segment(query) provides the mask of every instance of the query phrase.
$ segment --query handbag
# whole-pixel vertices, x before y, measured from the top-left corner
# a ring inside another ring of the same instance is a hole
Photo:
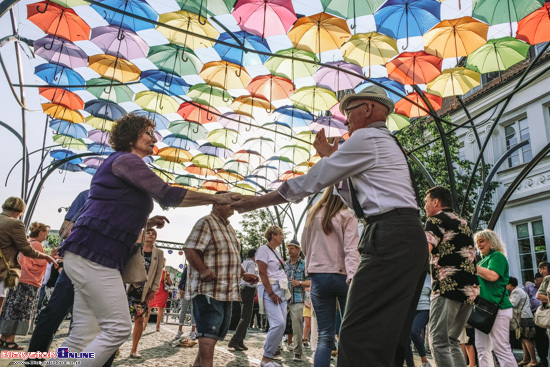
[[[550,309],[547,305],[541,304],[537,309],[534,316],[534,321],[536,325],[542,328],[550,328]]]
[[[0,281],[3,281],[5,288],[13,288],[17,286],[19,278],[18,275],[12,272],[8,263],[2,251],[0,249]]]
[[[522,309],[524,308],[527,298],[527,296],[526,296],[519,305],[518,309],[520,310],[519,312],[515,312],[515,310],[514,310],[512,318],[510,320],[510,331],[514,331],[519,329],[520,327]]]
[[[481,331],[489,335],[495,321],[496,317],[504,298],[504,295],[507,293],[505,288],[500,302],[496,304],[478,296],[476,299],[474,307],[471,313],[467,323],[472,326]]]
[[[128,260],[127,261],[122,272],[122,279],[124,283],[139,283],[147,281],[147,273],[145,267],[145,262],[143,254],[143,247],[145,236],[143,234],[141,243],[137,243],[131,248]]]

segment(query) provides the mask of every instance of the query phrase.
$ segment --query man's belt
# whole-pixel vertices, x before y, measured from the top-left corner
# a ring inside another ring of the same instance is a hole
[[[411,208],[397,208],[392,210],[385,213],[370,216],[361,218],[361,222],[366,225],[382,220],[404,215],[412,215],[419,216],[419,210]]]

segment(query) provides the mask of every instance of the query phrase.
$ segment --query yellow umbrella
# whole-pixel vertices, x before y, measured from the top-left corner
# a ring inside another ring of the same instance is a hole
[[[152,169],[153,172],[164,181],[166,182],[170,182],[174,180],[174,175],[168,172],[162,170],[156,169]]]
[[[223,128],[225,129],[216,129],[210,132],[206,140],[211,143],[215,143],[217,145],[222,145],[223,147],[230,148],[234,146],[234,145],[238,143],[239,134],[236,130],[229,129]]]
[[[191,162],[197,166],[202,168],[206,168],[214,170],[220,169],[222,168],[224,164],[223,160],[216,156],[203,154],[201,153],[192,158]]]
[[[87,150],[87,146],[82,139],[77,139],[66,135],[60,134],[53,136],[53,140],[57,143],[61,145],[62,147],[73,150],[85,151]]]
[[[307,87],[303,87],[297,90],[290,98],[295,107],[315,113],[315,111],[328,111],[332,107],[338,103],[338,101],[334,92],[324,88],[316,86],[311,86]]]
[[[391,131],[396,131],[400,130],[405,127],[410,125],[410,122],[408,117],[400,114],[393,113],[387,116],[386,124],[387,128]]]
[[[213,47],[214,42],[193,35],[200,35],[212,38],[216,38],[219,36],[219,32],[212,26],[206,18],[200,17],[196,14],[182,10],[174,12],[167,13],[159,15],[159,22],[168,25],[187,31],[192,33],[192,34],[180,32],[161,26],[157,26],[156,29],[168,39],[170,43],[185,46],[193,50],[203,47]]]
[[[163,159],[164,158],[158,158],[152,163],[156,166],[164,170],[173,171],[184,171],[186,167],[181,163]]]
[[[242,180],[245,177],[237,172],[231,171],[229,170],[221,169],[216,172],[216,176],[217,176],[229,182],[234,182]]]
[[[291,140],[291,144],[293,144],[309,150],[312,149],[314,140],[315,140],[315,134],[313,131],[307,130],[308,131],[303,131],[294,136]]]
[[[344,19],[338,18],[325,13],[319,13],[314,15],[300,18],[294,24],[292,28],[288,33],[288,36],[296,48],[312,52],[317,54],[328,50],[339,49],[342,45],[351,35],[348,25]]]
[[[118,81],[123,83],[140,80],[139,79],[141,72],[139,68],[129,61],[124,59],[123,58],[105,54],[101,54],[97,55],[89,56],[89,67],[98,73],[101,77]]]
[[[473,88],[480,85],[480,74],[464,67],[457,67],[455,68],[447,69],[442,72],[442,74],[427,84],[428,93],[434,94],[441,97],[447,97],[451,96],[462,95]]]
[[[151,91],[144,91],[136,94],[135,103],[147,111],[154,112],[162,114],[171,113],[176,113],[180,106],[180,104],[173,98],[165,94]]]
[[[226,61],[215,61],[204,64],[199,76],[210,85],[226,89],[245,89],[252,79],[243,67]]]
[[[238,193],[242,195],[255,195],[256,191],[256,189],[250,185],[245,183],[240,183],[233,187],[233,188],[229,191]]]
[[[79,112],[57,104],[51,103],[42,104],[43,111],[51,117],[55,119],[59,119],[67,121],[74,123],[84,123],[84,118]]]
[[[349,40],[344,43],[341,49],[345,61],[351,62],[361,66],[362,67],[369,67],[373,65],[383,65],[398,54],[397,41],[387,35],[376,32],[370,32],[368,33],[362,33],[353,35]]]
[[[466,16],[464,17],[455,19],[443,20],[423,35],[423,39],[424,47],[426,52],[442,58],[457,58],[460,56],[467,56],[487,42],[487,34],[489,26],[470,17]]]
[[[268,101],[264,99],[259,97],[255,97],[244,95],[245,96],[240,96],[234,99],[233,103],[229,107],[237,113],[243,114],[250,117],[254,118],[254,108],[260,108],[264,109],[268,114],[275,110],[275,107]]]
[[[85,123],[91,126],[96,129],[98,129],[104,131],[111,132],[114,126],[115,122],[115,121],[110,120],[91,115],[85,118]]]
[[[158,151],[157,155],[166,161],[178,163],[190,162],[193,156],[190,152],[182,149],[171,147],[165,147]]]

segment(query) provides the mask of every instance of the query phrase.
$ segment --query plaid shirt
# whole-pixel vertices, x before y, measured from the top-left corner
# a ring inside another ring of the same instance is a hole
[[[214,282],[202,282],[198,271],[190,265],[186,287],[186,298],[190,299],[200,294],[208,296],[220,301],[240,301],[240,294],[239,285],[241,273],[240,245],[235,232],[228,220],[211,213],[198,221],[184,244],[183,249],[193,249],[199,251],[204,264],[218,276]]]
[[[285,269],[289,283],[289,288],[292,294],[292,299],[288,301],[291,303],[303,303],[305,296],[305,290],[303,286],[293,287],[291,283],[292,280],[304,281],[308,279],[305,272],[305,261],[299,258],[295,263],[291,265],[289,260],[286,261],[286,269]]]

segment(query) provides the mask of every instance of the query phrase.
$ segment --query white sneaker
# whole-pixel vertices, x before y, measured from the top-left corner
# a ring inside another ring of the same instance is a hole
[[[430,363],[428,362],[424,362],[426,363],[422,363],[422,367],[432,367]]]
[[[189,339],[194,340],[196,340],[196,333],[195,331],[191,331],[189,335]]]
[[[279,364],[274,362],[274,361],[271,361],[267,362],[262,362],[260,363],[260,367],[283,367]]]
[[[178,330],[176,334],[174,339],[178,339],[183,335],[183,331],[182,330]]]

